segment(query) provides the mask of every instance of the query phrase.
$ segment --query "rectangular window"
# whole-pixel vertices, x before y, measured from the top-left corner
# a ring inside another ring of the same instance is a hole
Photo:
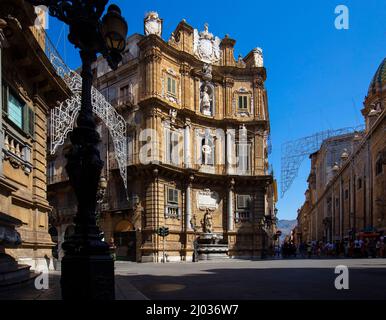
[[[249,97],[246,95],[239,95],[238,100],[238,107],[239,111],[248,111],[249,103]]]
[[[24,106],[25,104],[23,103],[11,93],[9,91],[8,100],[8,116],[9,120],[10,120],[21,129],[23,129],[23,120]]]
[[[127,97],[129,94],[129,86],[127,85],[120,88],[120,98]]]
[[[177,205],[178,203],[178,190],[173,188],[168,187],[167,190],[167,200],[168,204],[172,204]]]
[[[237,206],[238,210],[245,210],[250,208],[251,198],[251,196],[249,195],[237,195]]]
[[[175,79],[171,77],[167,77],[167,92],[172,95],[175,96],[176,94],[176,81]]]
[[[238,169],[239,173],[248,173],[251,169],[251,144],[249,143],[240,143],[237,145],[236,152],[236,156],[238,159]]]
[[[246,221],[250,220],[251,199],[251,195],[243,195],[239,194],[238,196],[237,194],[237,203],[236,220],[239,221]]]

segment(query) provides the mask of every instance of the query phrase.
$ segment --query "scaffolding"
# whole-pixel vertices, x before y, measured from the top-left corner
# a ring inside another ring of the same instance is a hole
[[[281,198],[288,191],[298,174],[299,169],[304,159],[313,153],[319,150],[324,140],[329,138],[351,133],[363,131],[364,125],[353,127],[348,127],[335,130],[327,130],[313,134],[313,135],[290,141],[283,143],[281,147],[281,179],[280,183],[281,191]]]

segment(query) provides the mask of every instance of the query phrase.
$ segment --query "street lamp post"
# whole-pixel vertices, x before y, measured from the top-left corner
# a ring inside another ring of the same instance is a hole
[[[196,215],[193,215],[193,216],[190,221],[191,226],[194,232],[193,249],[193,257],[192,262],[198,262],[198,250],[197,245],[198,247],[198,241],[197,236],[198,228],[197,224]]]
[[[115,299],[114,280],[114,263],[109,251],[109,245],[101,239],[100,231],[96,223],[96,206],[98,185],[100,181],[101,171],[104,164],[100,157],[98,146],[100,139],[94,119],[91,98],[93,76],[91,66],[96,60],[98,53],[102,53],[111,68],[115,70],[122,58],[121,54],[126,47],[127,24],[116,5],[110,5],[106,14],[101,18],[108,0],[27,0],[33,5],[42,5],[48,7],[50,14],[69,25],[69,41],[80,49],[80,55],[82,62],[82,101],[76,127],[70,137],[72,144],[72,148],[66,156],[67,160],[66,170],[78,201],[78,209],[74,219],[75,225],[75,234],[67,241],[62,246],[65,252],[62,262],[62,274],[61,278],[62,298],[66,300],[88,299],[95,300],[111,300]]]

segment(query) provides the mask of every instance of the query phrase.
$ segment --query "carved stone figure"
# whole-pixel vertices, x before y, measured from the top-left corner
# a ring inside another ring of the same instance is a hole
[[[263,67],[263,56],[262,49],[260,48],[256,48],[253,50],[254,60],[254,66],[257,67]]]
[[[210,64],[204,63],[202,70],[203,76],[202,76],[204,80],[208,81],[212,79],[212,66]]]
[[[162,31],[162,21],[159,17],[157,12],[149,12],[146,16],[144,21],[145,35],[147,36],[151,34],[154,34],[161,37]]]
[[[170,109],[169,113],[170,117],[170,120],[173,125],[176,121],[177,115],[177,110],[175,109]]]
[[[211,214],[210,210],[207,210],[206,214],[205,214],[203,222],[202,220],[203,228],[203,232],[206,233],[212,233],[213,231],[213,218]]]
[[[221,41],[218,37],[214,37],[212,33],[209,32],[207,22],[204,27],[204,31],[200,32],[196,29],[194,30],[193,45],[193,50],[195,55],[202,61],[209,63],[216,63],[221,59],[221,54],[220,45]]]
[[[201,109],[203,114],[207,115],[211,115],[211,104],[212,98],[209,91],[209,87],[206,85],[204,85],[201,94]]]

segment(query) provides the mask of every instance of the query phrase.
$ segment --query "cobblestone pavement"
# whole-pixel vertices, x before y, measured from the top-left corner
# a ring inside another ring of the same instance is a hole
[[[168,300],[183,299],[229,299],[233,300],[256,299],[386,299],[386,259],[290,259],[286,260],[267,260],[261,261],[229,260],[219,262],[171,263],[162,264],[148,263],[140,264],[129,262],[116,262],[115,266],[116,280],[116,299],[121,300],[164,299]],[[51,272],[49,278],[49,290],[36,290],[32,282],[30,285],[0,291],[0,300],[60,300],[60,272]],[[334,284],[337,274],[333,273],[337,265],[344,265],[348,267],[349,273],[349,290],[336,290]]]

